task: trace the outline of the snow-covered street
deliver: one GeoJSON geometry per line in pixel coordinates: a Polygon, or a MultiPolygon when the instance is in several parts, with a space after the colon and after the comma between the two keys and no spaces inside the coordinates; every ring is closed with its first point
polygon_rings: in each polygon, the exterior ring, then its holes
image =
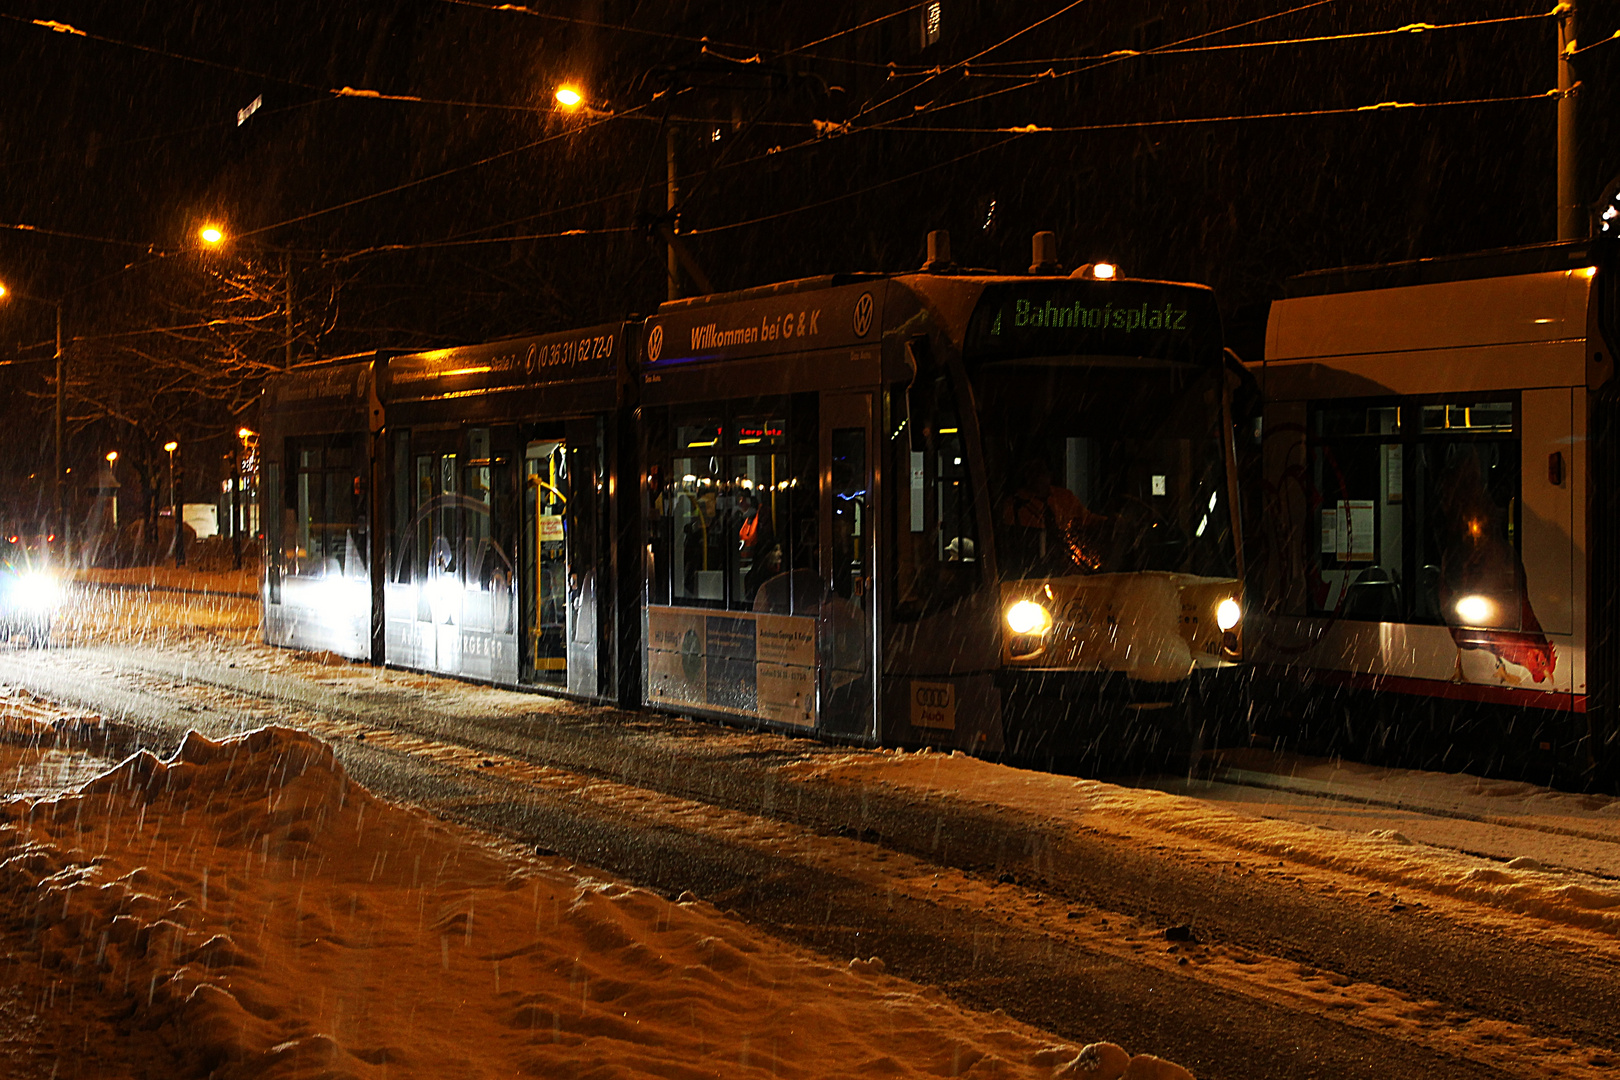
{"type": "MultiPolygon", "coordinates": [[[[6,808],[9,980],[4,1019],[13,1074],[104,1076],[121,1059],[138,1075],[609,1075],[1116,1075],[1128,1057],[1081,1047],[1106,1041],[1182,1064],[1197,1077],[1610,1076],[1620,1059],[1617,990],[1620,810],[1613,801],[1464,778],[1228,754],[1211,780],[1164,781],[1158,790],[1021,770],[953,754],[859,751],[651,715],[625,715],[527,694],[287,653],[252,643],[252,603],[218,593],[91,593],[59,649],[0,653],[14,798],[6,808]],[[172,760],[137,757],[75,794],[41,798],[143,745],[172,760]]],[[[1182,1075],[1143,1057],[1129,1076],[1182,1075]]]]}

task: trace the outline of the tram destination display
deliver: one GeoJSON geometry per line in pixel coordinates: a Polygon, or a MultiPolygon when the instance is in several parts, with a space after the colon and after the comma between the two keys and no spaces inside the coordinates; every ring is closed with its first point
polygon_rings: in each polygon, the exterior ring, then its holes
{"type": "Polygon", "coordinates": [[[1221,329],[1213,293],[1203,288],[1154,282],[1069,280],[988,285],[969,324],[967,347],[971,356],[987,361],[1050,356],[1126,356],[1185,363],[1207,362],[1209,356],[1220,356],[1221,329]]]}

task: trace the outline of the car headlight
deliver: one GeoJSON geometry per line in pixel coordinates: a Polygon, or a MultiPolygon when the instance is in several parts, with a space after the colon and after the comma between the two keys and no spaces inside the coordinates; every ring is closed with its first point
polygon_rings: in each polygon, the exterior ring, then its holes
{"type": "Polygon", "coordinates": [[[1231,630],[1240,622],[1242,615],[1241,607],[1235,599],[1229,597],[1222,600],[1216,608],[1215,617],[1218,628],[1223,632],[1231,630]]]}
{"type": "Polygon", "coordinates": [[[47,573],[28,573],[20,576],[17,580],[13,595],[18,606],[30,612],[42,612],[54,609],[60,603],[60,589],[56,580],[47,573]]]}
{"type": "Polygon", "coordinates": [[[1021,600],[1010,606],[1004,615],[1008,626],[1015,634],[1026,635],[1037,635],[1046,633],[1053,625],[1052,615],[1044,606],[1029,600],[1021,600]]]}

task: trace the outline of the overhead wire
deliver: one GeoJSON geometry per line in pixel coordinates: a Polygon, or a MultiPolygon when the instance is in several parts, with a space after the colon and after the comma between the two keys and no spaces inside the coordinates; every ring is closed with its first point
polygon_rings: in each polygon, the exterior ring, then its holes
{"type": "Polygon", "coordinates": [[[755,50],[754,46],[733,42],[716,41],[706,36],[696,36],[602,21],[544,11],[518,4],[493,4],[470,0],[438,0],[450,6],[478,9],[499,13],[510,13],[551,21],[693,44],[711,43],[744,50],[755,50]]]}
{"type": "Polygon", "coordinates": [[[302,214],[238,234],[242,237],[250,237],[352,207],[379,198],[425,184],[519,154],[545,144],[645,110],[648,106],[642,105],[623,112],[596,117],[580,127],[551,134],[517,147],[490,155],[481,159],[383,189],[336,204],[302,214]]]}
{"type": "Polygon", "coordinates": [[[909,180],[999,148],[1017,140],[1016,135],[953,157],[933,163],[908,173],[871,184],[859,189],[780,211],[726,224],[686,230],[680,234],[683,238],[699,236],[741,228],[785,217],[864,195],[876,190],[909,180]]]}
{"type": "MultiPolygon", "coordinates": [[[[1290,8],[1180,39],[1157,48],[1121,54],[1112,54],[1090,65],[1064,73],[1063,78],[1125,60],[1152,55],[1162,49],[1177,47],[1225,34],[1329,4],[1336,0],[1311,0],[1290,8]]],[[[937,106],[925,106],[920,112],[941,111],[1045,82],[1047,77],[1041,76],[1015,86],[1000,88],[959,101],[937,106]]],[[[915,117],[899,117],[880,125],[887,126],[915,117]]]]}
{"type": "MultiPolygon", "coordinates": [[[[1042,74],[1010,87],[1003,87],[956,101],[926,107],[908,116],[901,117],[872,126],[892,127],[922,115],[946,111],[1002,94],[1049,82],[1056,78],[1065,78],[1120,61],[1155,55],[1186,45],[1190,42],[1222,34],[1274,18],[1296,13],[1332,1],[1328,0],[1315,0],[1310,3],[1268,16],[1180,40],[1152,49],[1109,54],[1095,62],[1069,72],[1042,74]]],[[[1515,22],[1547,18],[1557,15],[1559,8],[1538,14],[1506,17],[1498,20],[1478,20],[1476,24],[1485,25],[1496,21],[1515,22]]],[[[1545,95],[1530,95],[1526,98],[1481,99],[1488,102],[1498,100],[1525,100],[1545,95]]],[[[1397,30],[1389,33],[1401,33],[1397,30]]]]}
{"type": "Polygon", "coordinates": [[[448,107],[533,113],[544,110],[534,105],[430,97],[403,93],[390,93],[345,85],[340,87],[325,86],[267,72],[248,69],[234,65],[86,31],[62,22],[29,18],[0,12],[0,19],[35,26],[71,37],[77,37],[116,47],[159,56],[172,60],[206,67],[246,77],[340,98],[398,102],[448,107]]]}
{"type": "Polygon", "coordinates": [[[0,229],[111,245],[127,247],[149,252],[155,249],[156,245],[120,239],[55,229],[23,223],[0,223],[0,229]]]}
{"type": "Polygon", "coordinates": [[[889,20],[918,10],[927,6],[930,0],[923,0],[887,14],[875,17],[858,24],[804,44],[788,49],[776,54],[777,58],[793,55],[889,20]]]}
{"type": "MultiPolygon", "coordinates": [[[[516,4],[494,4],[471,0],[438,0],[444,4],[493,12],[517,14],[562,23],[707,47],[720,47],[761,55],[770,52],[754,45],[717,39],[706,35],[697,36],[559,14],[516,4]]],[[[924,1],[841,30],[809,43],[771,54],[773,59],[801,53],[813,47],[926,6],[924,1]]],[[[837,57],[821,57],[808,54],[813,58],[882,68],[886,65],[837,57]]]]}
{"type": "Polygon", "coordinates": [[[859,118],[884,106],[920,88],[929,82],[951,71],[971,63],[975,60],[1010,43],[1010,42],[1068,12],[1087,0],[1072,0],[1060,9],[1019,30],[962,61],[954,63],[927,77],[917,84],[907,87],[876,104],[864,107],[849,121],[852,123],[859,118]]]}
{"type": "MultiPolygon", "coordinates": [[[[1168,46],[1145,50],[1117,50],[1109,53],[1060,58],[1046,58],[1016,61],[994,61],[985,63],[984,67],[1008,67],[1016,65],[1047,65],[1150,56],[1183,55],[1357,40],[1471,28],[1545,19],[1551,14],[1544,12],[1451,23],[1412,23],[1396,28],[1248,42],[1242,42],[1184,47],[1168,46]]],[[[972,77],[1029,78],[1028,74],[1004,73],[969,72],[972,77]]],[[[1051,77],[1044,71],[1039,77],[1051,77]]],[[[910,74],[922,75],[922,71],[910,74]]]]}
{"type": "MultiPolygon", "coordinates": [[[[227,127],[240,127],[240,123],[231,119],[222,119],[192,126],[125,139],[97,144],[97,150],[115,150],[227,127]]],[[[9,168],[46,161],[55,158],[84,155],[83,148],[75,147],[41,155],[0,161],[0,168],[9,168]]],[[[265,117],[278,115],[335,100],[327,95],[296,104],[262,109],[255,115],[265,117]]]]}
{"type": "Polygon", "coordinates": [[[1007,133],[1020,135],[1037,134],[1054,134],[1144,128],[1342,115],[1397,110],[1499,104],[1555,99],[1562,95],[1557,89],[1541,93],[1423,102],[1390,101],[1367,105],[1304,110],[1151,120],[1128,121],[1109,123],[1042,126],[1031,124],[1019,127],[935,126],[908,125],[904,130],[909,133],[988,134],[1007,133]]]}

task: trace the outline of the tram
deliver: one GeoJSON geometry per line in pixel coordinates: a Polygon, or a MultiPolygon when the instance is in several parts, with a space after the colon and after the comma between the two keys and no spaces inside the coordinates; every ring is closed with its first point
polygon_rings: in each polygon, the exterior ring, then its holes
{"type": "Polygon", "coordinates": [[[1253,583],[1264,615],[1250,624],[1251,659],[1298,735],[1360,755],[1458,769],[1591,783],[1614,762],[1620,641],[1615,635],[1619,579],[1613,553],[1620,390],[1613,376],[1617,274],[1603,246],[1581,241],[1308,274],[1292,279],[1269,313],[1264,361],[1253,369],[1263,388],[1264,526],[1256,534],[1253,583]],[[1285,688],[1308,690],[1303,711],[1285,688]]]}
{"type": "Polygon", "coordinates": [[[373,651],[372,566],[376,555],[371,499],[373,463],[382,414],[375,392],[376,353],[366,353],[293,369],[267,383],[261,402],[261,516],[264,554],[261,563],[262,632],[268,644],[329,653],[358,660],[381,660],[373,651]]]}
{"type": "MultiPolygon", "coordinates": [[[[1059,274],[1045,233],[1030,275],[958,270],[935,235],[928,266],[913,274],[840,274],[664,303],[653,316],[571,333],[369,360],[368,409],[316,414],[292,388],[318,374],[293,371],[266,394],[264,428],[284,441],[280,461],[300,461],[311,438],[369,444],[371,480],[352,479],[379,528],[366,532],[368,590],[312,590],[359,659],[863,744],[946,747],[1040,763],[1184,756],[1210,718],[1199,706],[1244,658],[1230,371],[1213,294],[1202,286],[1114,277],[1094,266],[1059,274]],[[371,629],[363,649],[351,633],[363,623],[371,629]]],[[[316,522],[291,464],[264,491],[277,525],[265,565],[266,640],[298,648],[328,648],[306,618],[286,634],[290,567],[347,580],[350,563],[331,557],[339,522],[316,522]]]]}

